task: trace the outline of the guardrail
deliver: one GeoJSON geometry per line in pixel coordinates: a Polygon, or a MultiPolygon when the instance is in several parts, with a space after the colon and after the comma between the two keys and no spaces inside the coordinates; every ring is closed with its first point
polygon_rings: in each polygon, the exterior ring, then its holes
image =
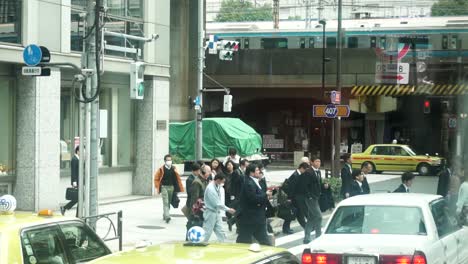
{"type": "Polygon", "coordinates": [[[106,242],[118,239],[119,251],[122,251],[123,232],[122,223],[122,211],[117,212],[102,214],[94,216],[85,217],[81,218],[96,232],[97,221],[104,219],[110,222],[107,224],[109,225],[108,229],[105,235],[101,239],[106,242]],[[110,217],[116,215],[117,228],[114,222],[110,217]],[[112,232],[114,237],[108,237],[112,232]]]}

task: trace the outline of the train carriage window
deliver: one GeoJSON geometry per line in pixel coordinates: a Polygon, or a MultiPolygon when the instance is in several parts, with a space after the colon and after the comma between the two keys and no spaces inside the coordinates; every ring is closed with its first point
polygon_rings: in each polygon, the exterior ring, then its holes
{"type": "Polygon", "coordinates": [[[382,49],[386,49],[386,37],[381,37],[380,40],[380,48],[382,49]]]}
{"type": "Polygon", "coordinates": [[[412,45],[409,47],[414,48],[419,50],[424,49],[428,49],[429,47],[429,38],[426,36],[417,36],[415,37],[405,37],[399,38],[399,43],[402,44],[402,43],[412,45]]]}
{"type": "Polygon", "coordinates": [[[326,40],[326,47],[329,48],[335,48],[336,46],[336,37],[327,37],[326,40]]]}
{"type": "Polygon", "coordinates": [[[300,48],[303,49],[305,48],[305,38],[301,38],[300,40],[300,44],[299,42],[300,45],[300,48]]]}
{"type": "Polygon", "coordinates": [[[348,40],[348,48],[358,48],[358,38],[356,37],[349,37],[348,40]]]}
{"type": "Polygon", "coordinates": [[[451,36],[450,49],[457,49],[458,47],[458,35],[453,35],[451,36]]]}
{"type": "Polygon", "coordinates": [[[370,40],[370,47],[372,48],[376,48],[377,46],[377,38],[375,37],[371,37],[370,40]]]}
{"type": "Polygon", "coordinates": [[[287,49],[288,47],[288,39],[286,38],[265,38],[261,39],[261,47],[264,49],[287,49]]]}
{"type": "Polygon", "coordinates": [[[316,38],[313,37],[309,38],[309,48],[315,48],[315,39],[316,38]]]}
{"type": "Polygon", "coordinates": [[[442,49],[447,49],[448,47],[448,36],[444,35],[443,37],[442,35],[442,49]]]}
{"type": "Polygon", "coordinates": [[[247,38],[245,39],[244,40],[244,47],[242,48],[246,49],[249,49],[249,39],[247,38]]]}

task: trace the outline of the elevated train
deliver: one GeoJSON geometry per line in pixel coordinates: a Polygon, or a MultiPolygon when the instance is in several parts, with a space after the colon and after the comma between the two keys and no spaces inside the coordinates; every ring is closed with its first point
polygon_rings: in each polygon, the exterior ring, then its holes
{"type": "MultiPolygon", "coordinates": [[[[401,44],[407,44],[419,51],[431,51],[430,56],[448,57],[453,56],[460,56],[459,51],[468,50],[468,16],[464,17],[429,17],[407,18],[373,19],[343,20],[343,47],[351,49],[370,48],[392,51],[396,51],[401,48],[401,44]]],[[[337,41],[337,20],[326,21],[325,29],[317,20],[311,29],[304,29],[305,21],[280,21],[280,29],[273,29],[273,22],[207,23],[207,35],[216,35],[221,39],[239,40],[241,49],[305,49],[324,48],[335,48],[337,41]],[[325,34],[325,40],[322,39],[325,34]]],[[[468,56],[468,53],[463,52],[463,56],[468,56]]]]}

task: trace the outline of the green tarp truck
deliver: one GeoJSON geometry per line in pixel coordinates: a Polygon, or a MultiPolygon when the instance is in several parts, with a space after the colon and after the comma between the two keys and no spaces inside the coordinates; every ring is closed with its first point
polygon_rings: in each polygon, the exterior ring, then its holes
{"type": "MultiPolygon", "coordinates": [[[[241,157],[254,157],[250,159],[263,159],[261,155],[262,139],[260,135],[251,127],[238,118],[205,118],[203,121],[203,160],[210,160],[213,158],[223,158],[227,156],[229,148],[235,148],[241,157]]],[[[179,157],[185,161],[191,161],[195,160],[195,121],[181,123],[171,123],[169,127],[170,143],[170,153],[179,157]]]]}

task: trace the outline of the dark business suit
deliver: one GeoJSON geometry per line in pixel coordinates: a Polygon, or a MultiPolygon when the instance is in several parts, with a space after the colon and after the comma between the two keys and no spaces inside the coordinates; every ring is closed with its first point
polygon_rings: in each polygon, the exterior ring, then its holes
{"type": "Polygon", "coordinates": [[[266,193],[266,189],[259,188],[252,178],[248,176],[246,176],[242,189],[240,199],[240,204],[241,212],[239,218],[239,235],[236,242],[239,243],[252,243],[252,236],[261,244],[266,245],[270,245],[270,241],[267,234],[266,217],[265,212],[268,201],[268,198],[266,193]]]}
{"type": "Polygon", "coordinates": [[[317,172],[312,169],[308,169],[305,173],[301,174],[296,183],[295,184],[295,191],[298,203],[299,210],[303,212],[306,219],[307,219],[304,230],[305,234],[304,242],[310,242],[310,234],[314,228],[316,232],[316,237],[321,236],[321,227],[322,217],[318,201],[321,193],[321,177],[320,172],[317,172]]]}
{"type": "Polygon", "coordinates": [[[363,179],[362,187],[365,195],[366,194],[370,194],[370,187],[366,176],[364,176],[364,181],[363,179]]]}
{"type": "MultiPolygon", "coordinates": [[[[70,166],[71,168],[71,186],[73,186],[73,183],[76,182],[78,188],[79,184],[79,159],[78,159],[75,154],[72,158],[70,166]]],[[[76,200],[70,200],[64,207],[65,210],[68,210],[72,208],[78,201],[76,200]]],[[[77,217],[78,215],[78,209],[76,215],[77,217]]]]}
{"type": "Polygon", "coordinates": [[[410,191],[408,190],[407,189],[404,185],[405,184],[400,184],[400,186],[392,192],[397,193],[406,193],[410,191]]]}
{"type": "Polygon", "coordinates": [[[369,192],[367,192],[363,181],[361,186],[359,186],[359,185],[357,181],[358,180],[354,180],[351,185],[350,193],[350,197],[356,196],[359,195],[369,194],[369,192]]]}
{"type": "Polygon", "coordinates": [[[345,164],[341,171],[342,186],[341,187],[341,194],[344,199],[346,198],[346,193],[350,194],[351,185],[353,181],[352,174],[352,169],[350,164],[345,164]]]}
{"type": "MultiPolygon", "coordinates": [[[[296,183],[299,179],[300,175],[297,170],[288,178],[289,184],[289,189],[287,194],[289,199],[292,201],[293,206],[297,209],[296,212],[296,216],[297,220],[301,226],[302,227],[304,228],[306,223],[304,213],[300,210],[299,209],[298,203],[295,190],[296,183]]],[[[289,230],[290,224],[291,221],[285,221],[283,227],[283,231],[286,230],[284,229],[289,230]]]]}

